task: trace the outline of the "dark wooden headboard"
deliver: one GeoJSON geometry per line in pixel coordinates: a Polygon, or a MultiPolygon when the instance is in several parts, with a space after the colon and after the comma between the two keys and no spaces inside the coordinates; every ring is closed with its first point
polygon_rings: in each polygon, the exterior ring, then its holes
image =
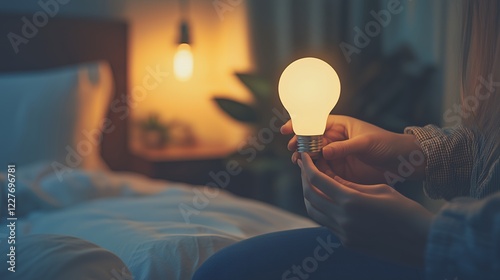
{"type": "MultiPolygon", "coordinates": [[[[27,38],[29,42],[19,44],[19,50],[17,54],[7,36],[11,32],[24,37],[22,31],[23,23],[22,19],[23,15],[0,15],[0,72],[8,72],[36,70],[73,64],[98,60],[107,60],[110,64],[114,75],[115,91],[113,100],[125,101],[127,93],[127,23],[120,21],[66,18],[50,18],[46,26],[41,26],[32,38],[27,38]]],[[[127,146],[128,133],[127,118],[123,119],[123,112],[114,112],[110,110],[107,117],[112,121],[116,128],[113,132],[104,135],[101,145],[101,152],[104,159],[113,170],[127,170],[131,168],[126,164],[131,161],[127,146]]],[[[33,15],[25,15],[31,21],[33,15]]]]}

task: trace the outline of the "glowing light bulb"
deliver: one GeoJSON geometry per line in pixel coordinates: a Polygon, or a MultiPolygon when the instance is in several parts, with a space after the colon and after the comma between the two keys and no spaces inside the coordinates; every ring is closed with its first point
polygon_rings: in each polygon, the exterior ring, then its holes
{"type": "Polygon", "coordinates": [[[181,81],[186,81],[190,79],[192,75],[193,71],[193,66],[194,62],[192,53],[190,45],[186,43],[181,43],[178,47],[174,57],[174,73],[177,79],[181,81]]]}
{"type": "Polygon", "coordinates": [[[322,146],[322,136],[325,131],[327,119],[329,114],[339,100],[341,88],[340,80],[335,70],[327,63],[319,59],[311,57],[305,57],[297,60],[291,63],[283,72],[280,78],[278,88],[280,99],[283,105],[290,115],[293,125],[293,129],[298,138],[298,152],[307,152],[313,157],[319,156],[322,146]]]}

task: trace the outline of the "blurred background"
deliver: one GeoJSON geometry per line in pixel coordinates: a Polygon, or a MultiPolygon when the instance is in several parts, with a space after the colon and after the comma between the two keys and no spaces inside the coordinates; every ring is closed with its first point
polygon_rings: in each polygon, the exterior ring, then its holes
{"type": "MultiPolygon", "coordinates": [[[[460,1],[448,0],[238,0],[70,0],[61,5],[56,17],[70,17],[125,21],[129,26],[128,69],[131,114],[128,144],[130,151],[140,159],[140,163],[131,163],[127,170],[158,178],[204,185],[227,168],[227,163],[237,161],[243,172],[230,178],[227,189],[239,195],[261,200],[300,214],[304,213],[298,169],[290,163],[291,153],[285,149],[288,139],[269,129],[271,120],[278,118],[283,123],[280,113],[283,109],[277,98],[277,82],[280,74],[291,61],[304,56],[315,56],[326,61],[337,70],[342,84],[341,98],[333,113],[349,115],[375,124],[392,131],[401,132],[406,126],[431,124],[444,125],[443,113],[458,102],[459,84],[458,78],[461,20],[460,1]],[[157,78],[153,86],[145,83],[146,77],[157,78]]],[[[0,5],[0,14],[32,14],[40,10],[39,1],[3,1],[0,5]]],[[[396,186],[405,194],[435,211],[441,202],[428,201],[423,195],[420,183],[405,183],[396,186]]]]}

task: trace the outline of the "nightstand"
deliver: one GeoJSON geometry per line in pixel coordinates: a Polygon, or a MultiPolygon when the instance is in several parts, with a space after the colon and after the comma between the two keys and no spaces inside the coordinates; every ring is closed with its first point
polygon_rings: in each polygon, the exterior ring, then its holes
{"type": "MultiPolygon", "coordinates": [[[[136,146],[131,148],[133,154],[144,162],[144,167],[136,171],[152,178],[185,183],[195,185],[205,185],[215,180],[209,174],[214,173],[216,174],[227,169],[227,159],[234,151],[217,147],[185,147],[179,146],[175,147],[167,147],[160,149],[152,149],[136,146]]],[[[255,197],[254,176],[247,171],[244,170],[235,176],[231,176],[228,185],[225,189],[236,194],[247,197],[255,197]]]]}

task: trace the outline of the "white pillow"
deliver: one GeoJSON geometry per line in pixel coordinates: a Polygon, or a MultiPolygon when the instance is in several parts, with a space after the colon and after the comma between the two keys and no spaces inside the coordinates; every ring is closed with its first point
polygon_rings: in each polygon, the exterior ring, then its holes
{"type": "Polygon", "coordinates": [[[50,161],[57,169],[69,168],[98,169],[106,166],[100,156],[100,132],[106,116],[108,104],[113,92],[113,83],[112,74],[109,64],[105,62],[94,62],[41,71],[0,74],[0,127],[1,131],[0,144],[0,170],[5,170],[8,164],[15,164],[19,167],[41,161],[50,161]]]}

